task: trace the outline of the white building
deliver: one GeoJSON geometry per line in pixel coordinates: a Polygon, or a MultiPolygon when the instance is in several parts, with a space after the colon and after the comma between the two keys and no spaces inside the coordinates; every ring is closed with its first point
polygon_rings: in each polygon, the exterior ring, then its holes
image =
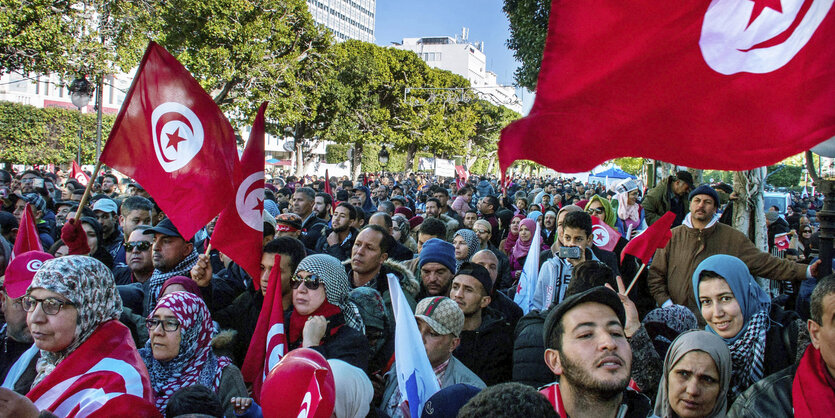
{"type": "Polygon", "coordinates": [[[404,38],[402,42],[393,44],[394,48],[413,51],[430,66],[458,74],[469,80],[473,89],[483,98],[494,104],[503,106],[522,114],[522,101],[517,97],[514,86],[504,86],[498,84],[496,74],[486,68],[486,59],[483,42],[475,43],[467,41],[468,30],[464,28],[461,39],[448,36],[439,36],[415,38],[404,38]]]}
{"type": "Polygon", "coordinates": [[[315,21],[331,30],[334,34],[337,41],[352,39],[373,43],[374,39],[376,4],[376,0],[307,0],[308,8],[315,21]]]}
{"type": "MultiPolygon", "coordinates": [[[[41,108],[59,107],[74,110],[78,109],[72,102],[67,87],[72,80],[63,80],[55,75],[41,76],[33,74],[26,76],[13,72],[0,76],[0,101],[5,101],[31,105],[41,108]]],[[[117,114],[125,98],[126,93],[132,80],[132,75],[121,74],[107,77],[104,82],[102,112],[106,114],[117,114]]],[[[95,112],[95,97],[92,97],[88,106],[82,108],[82,112],[87,113],[95,112]]]]}

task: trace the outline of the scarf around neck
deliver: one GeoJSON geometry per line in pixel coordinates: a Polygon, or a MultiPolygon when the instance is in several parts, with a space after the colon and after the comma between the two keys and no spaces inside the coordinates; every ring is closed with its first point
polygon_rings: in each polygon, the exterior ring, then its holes
{"type": "Polygon", "coordinates": [[[530,232],[531,236],[530,240],[524,241],[519,237],[513,247],[512,252],[513,257],[518,260],[528,255],[529,250],[533,240],[533,237],[536,232],[536,226],[535,221],[529,219],[525,219],[520,222],[520,230],[523,225],[527,227],[530,232]]]}
{"type": "Polygon", "coordinates": [[[819,349],[810,344],[807,348],[798,366],[793,382],[791,396],[795,417],[802,418],[820,417],[827,416],[835,410],[835,396],[831,377],[819,349]]]}
{"type": "Polygon", "coordinates": [[[156,268],[153,272],[152,275],[148,280],[148,287],[151,297],[146,297],[145,313],[153,312],[162,289],[163,284],[169,279],[176,276],[183,276],[190,277],[190,271],[197,261],[198,253],[193,249],[191,253],[171,270],[167,272],[162,272],[156,268]]]}

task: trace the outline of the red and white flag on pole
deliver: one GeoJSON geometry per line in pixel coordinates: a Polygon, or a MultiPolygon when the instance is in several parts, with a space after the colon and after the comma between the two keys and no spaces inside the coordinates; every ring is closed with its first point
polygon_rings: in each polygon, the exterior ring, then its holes
{"type": "Polygon", "coordinates": [[[684,166],[707,169],[742,170],[769,165],[810,148],[835,135],[835,20],[831,0],[723,0],[680,2],[648,0],[620,1],[553,1],[535,102],[528,116],[505,127],[498,147],[502,173],[516,160],[529,159],[562,172],[584,172],[611,158],[628,156],[658,159],[684,166]]]}
{"type": "Polygon", "coordinates": [[[35,223],[35,219],[31,205],[27,202],[22,215],[20,221],[17,235],[15,239],[11,258],[29,251],[44,251],[40,239],[35,223]]]}
{"type": "Polygon", "coordinates": [[[156,417],[160,415],[153,402],[153,395],[147,370],[134,344],[129,330],[116,320],[110,320],[100,325],[94,333],[65,359],[43,380],[31,389],[26,395],[39,410],[48,410],[59,417],[111,417],[115,416],[156,417]]]}
{"type": "Polygon", "coordinates": [[[88,186],[87,185],[90,179],[88,175],[83,172],[81,168],[75,160],[73,159],[71,169],[70,176],[84,186],[88,186]]]}
{"type": "Polygon", "coordinates": [[[787,233],[783,233],[774,235],[774,245],[781,251],[789,250],[790,240],[787,233]]]}
{"type": "Polygon", "coordinates": [[[265,193],[264,156],[265,128],[264,114],[267,106],[265,101],[259,109],[251,130],[248,142],[241,158],[241,177],[235,181],[238,185],[234,198],[220,214],[210,241],[211,245],[232,259],[248,273],[256,290],[260,289],[260,268],[263,240],[263,217],[265,193]]]}
{"type": "Polygon", "coordinates": [[[619,232],[595,216],[591,216],[592,224],[592,238],[593,244],[597,247],[607,251],[613,251],[622,235],[619,232]]]}
{"type": "Polygon", "coordinates": [[[643,232],[639,235],[631,239],[621,252],[621,261],[622,263],[626,255],[632,255],[639,259],[644,265],[649,264],[650,259],[653,257],[657,249],[666,247],[670,240],[672,235],[670,229],[676,217],[674,213],[668,211],[658,220],[651,225],[643,232]]]}
{"type": "Polygon", "coordinates": [[[171,54],[154,42],[150,42],[100,157],[102,162],[134,179],[147,190],[185,238],[190,238],[224,208],[229,196],[235,196],[235,181],[239,167],[234,131],[220,109],[194,78],[171,54]]]}
{"type": "Polygon", "coordinates": [[[281,256],[276,254],[274,264],[270,274],[264,300],[254,332],[241,370],[245,381],[253,384],[252,397],[260,404],[261,390],[264,380],[271,369],[276,366],[281,359],[287,352],[287,343],[284,322],[284,313],[283,309],[280,266],[281,256]]]}

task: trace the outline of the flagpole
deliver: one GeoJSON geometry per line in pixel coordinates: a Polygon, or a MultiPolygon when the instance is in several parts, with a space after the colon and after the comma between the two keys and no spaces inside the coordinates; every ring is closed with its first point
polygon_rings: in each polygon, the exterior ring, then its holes
{"type": "Polygon", "coordinates": [[[211,241],[207,246],[207,247],[204,254],[208,256],[212,248],[211,243],[211,241]]]}
{"type": "Polygon", "coordinates": [[[92,187],[96,177],[101,167],[102,162],[98,160],[90,180],[87,184],[86,188],[78,207],[75,217],[77,221],[79,220],[84,207],[85,207],[90,196],[92,187]]]}
{"type": "Polygon", "coordinates": [[[642,264],[639,270],[624,293],[626,295],[628,295],[631,289],[637,281],[638,277],[639,277],[646,267],[646,264],[642,264]]]}

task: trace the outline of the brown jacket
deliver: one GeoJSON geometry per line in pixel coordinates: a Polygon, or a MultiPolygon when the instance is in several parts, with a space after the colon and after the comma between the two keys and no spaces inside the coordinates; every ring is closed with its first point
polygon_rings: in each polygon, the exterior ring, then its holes
{"type": "Polygon", "coordinates": [[[674,303],[689,307],[695,313],[697,318],[701,318],[694,296],[692,285],[692,276],[699,263],[711,255],[726,254],[740,258],[746,264],[753,275],[774,280],[805,280],[807,265],[777,258],[759,250],[744,234],[729,226],[718,222],[702,231],[683,225],[671,229],[672,238],[665,248],[657,250],[651,264],[648,279],[649,290],[659,306],[669,299],[674,303]]]}

